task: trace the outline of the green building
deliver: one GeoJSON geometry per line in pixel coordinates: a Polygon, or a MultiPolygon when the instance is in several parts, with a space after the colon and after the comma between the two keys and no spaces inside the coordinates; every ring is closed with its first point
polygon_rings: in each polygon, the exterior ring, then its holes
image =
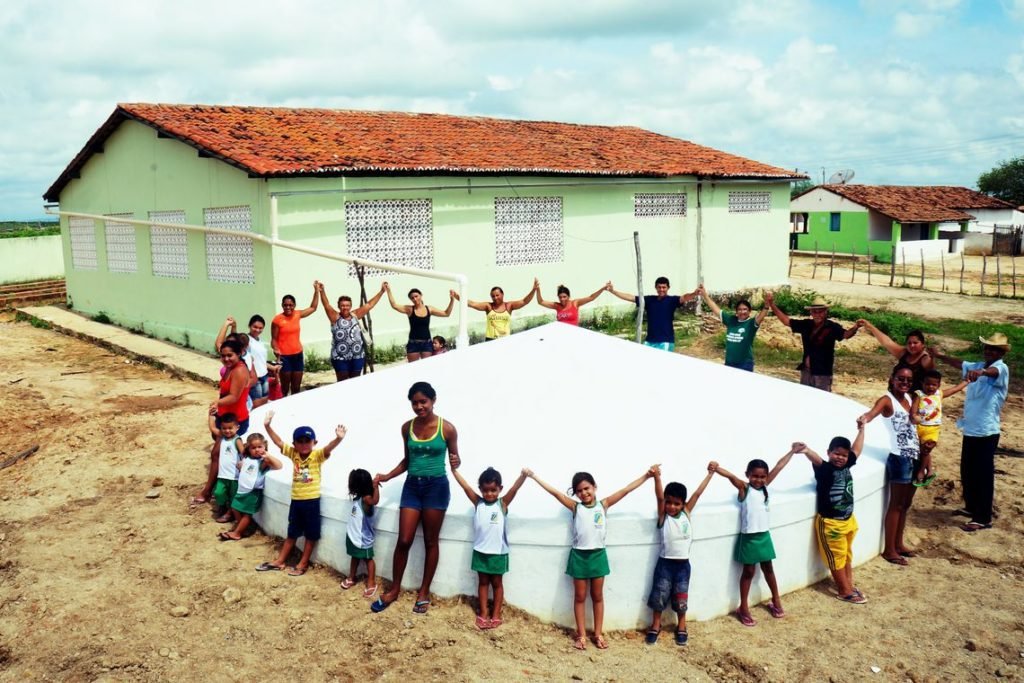
{"type": "MultiPolygon", "coordinates": [[[[69,298],[75,309],[91,315],[102,311],[119,324],[206,350],[227,314],[243,322],[256,311],[270,321],[283,294],[294,294],[301,309],[311,300],[314,280],[322,280],[333,303],[342,293],[357,298],[360,290],[353,267],[280,244],[466,276],[471,298],[485,300],[492,285],[501,285],[510,299],[523,296],[537,276],[547,299],[562,282],[582,296],[611,279],[620,290],[636,288],[633,232],[639,231],[647,293],[656,275],[668,275],[676,292],[691,289],[702,279],[712,291],[780,284],[786,279],[790,171],[640,129],[426,114],[222,106],[120,104],[43,196],[59,205],[69,298]],[[174,225],[207,227],[220,231],[211,235],[174,225]]],[[[429,306],[445,308],[452,282],[369,270],[364,285],[371,296],[387,278],[401,304],[409,287],[420,287],[429,306]]],[[[372,312],[377,340],[404,341],[409,322],[384,302],[372,312]]],[[[303,322],[303,343],[324,349],[330,340],[327,319],[319,313],[303,322]]],[[[451,333],[457,313],[447,321],[434,320],[434,333],[451,333]]],[[[481,329],[484,316],[470,311],[470,326],[481,329]]],[[[535,305],[515,314],[520,318],[545,312],[535,305]]],[[[623,304],[608,296],[594,306],[623,304]]]]}

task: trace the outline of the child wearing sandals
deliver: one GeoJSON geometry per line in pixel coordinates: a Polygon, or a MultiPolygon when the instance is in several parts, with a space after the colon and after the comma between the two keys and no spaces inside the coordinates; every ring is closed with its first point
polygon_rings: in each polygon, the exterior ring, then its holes
{"type": "Polygon", "coordinates": [[[212,483],[212,492],[217,508],[217,523],[238,522],[239,514],[232,511],[231,504],[237,491],[239,471],[238,467],[244,446],[241,438],[237,437],[239,422],[234,413],[226,413],[218,418],[215,409],[211,409],[208,419],[209,429],[215,441],[212,452],[208,481],[203,493],[208,492],[212,483]]]}
{"type": "Polygon", "coordinates": [[[806,445],[800,450],[812,464],[816,485],[816,514],[814,522],[815,534],[822,558],[829,569],[837,588],[837,599],[854,604],[865,604],[868,598],[854,585],[852,570],[852,543],[858,528],[853,512],[854,501],[853,482],[850,470],[856,463],[863,446],[864,438],[864,424],[858,420],[858,432],[853,444],[847,437],[837,436],[830,441],[826,461],[806,445]]]}
{"type": "Polygon", "coordinates": [[[252,522],[252,516],[260,509],[265,482],[266,471],[281,469],[282,463],[267,452],[267,440],[262,434],[252,433],[247,437],[241,460],[238,464],[237,490],[231,504],[232,512],[238,516],[237,522],[230,531],[219,533],[220,541],[236,541],[241,539],[252,522]]]}
{"type": "Polygon", "coordinates": [[[456,480],[474,506],[474,542],[471,568],[478,573],[478,589],[479,611],[475,622],[477,628],[482,630],[496,628],[502,625],[501,612],[503,604],[503,575],[509,571],[509,549],[506,524],[508,507],[528,475],[525,468],[505,495],[501,497],[502,485],[501,474],[493,468],[489,467],[480,474],[478,481],[479,493],[474,490],[456,468],[452,470],[456,480]],[[488,612],[488,595],[493,589],[493,608],[488,612]]]}
{"type": "Polygon", "coordinates": [[[569,492],[578,498],[579,502],[536,477],[530,469],[525,473],[572,512],[573,540],[566,571],[573,579],[574,593],[574,615],[577,629],[574,640],[574,647],[579,650],[586,650],[586,595],[589,587],[594,617],[594,643],[600,650],[609,647],[603,636],[603,589],[604,579],[610,572],[605,545],[607,510],[654,475],[656,464],[641,476],[618,491],[601,500],[597,500],[595,479],[588,472],[577,472],[573,477],[569,492]]]}
{"type": "Polygon", "coordinates": [[[293,444],[287,445],[270,425],[275,413],[269,410],[264,419],[264,427],[271,440],[292,463],[293,474],[288,522],[287,536],[275,561],[262,563],[256,567],[256,571],[279,571],[285,569],[285,563],[300,536],[306,538],[300,561],[293,567],[288,568],[288,576],[302,576],[308,569],[312,553],[321,534],[320,496],[321,466],[345,437],[347,429],[339,423],[335,430],[335,437],[322,448],[316,448],[315,430],[308,426],[300,426],[293,431],[293,444]]]}
{"type": "Polygon", "coordinates": [[[652,467],[656,495],[661,547],[647,604],[652,610],[652,624],[646,635],[645,642],[650,645],[655,644],[661,631],[662,613],[670,604],[677,615],[676,644],[683,647],[688,641],[686,618],[690,572],[689,554],[692,541],[690,514],[715,473],[710,462],[707,474],[692,496],[687,501],[687,489],[681,482],[671,482],[662,489],[660,466],[652,467]]]}
{"type": "MultiPolygon", "coordinates": [[[[929,459],[934,448],[937,444],[942,424],[942,401],[969,386],[969,381],[964,381],[950,388],[941,390],[942,373],[933,369],[924,372],[922,376],[922,389],[914,391],[914,397],[910,413],[912,422],[916,425],[922,460],[929,459]]],[[[928,477],[914,481],[917,486],[928,485],[935,477],[935,467],[929,467],[928,477]]]]}
{"type": "Polygon", "coordinates": [[[356,468],[350,472],[348,485],[352,503],[349,520],[347,525],[346,550],[351,559],[349,575],[342,582],[341,587],[346,590],[352,588],[356,583],[358,568],[361,561],[365,561],[367,569],[366,586],[363,592],[363,597],[368,598],[374,597],[378,589],[375,572],[374,549],[375,531],[373,523],[375,507],[379,501],[379,484],[375,482],[367,470],[356,468]]]}
{"type": "Polygon", "coordinates": [[[773,618],[781,618],[785,616],[772,563],[776,556],[770,533],[769,504],[768,487],[796,453],[804,451],[805,445],[797,442],[792,444],[791,448],[770,471],[766,462],[759,459],[750,460],[745,471],[747,482],[714,463],[714,471],[726,478],[737,488],[740,507],[740,530],[735,551],[735,560],[743,565],[740,581],[740,606],[736,613],[739,620],[744,626],[751,627],[757,625],[750,612],[748,601],[749,592],[758,564],[770,589],[772,598],[767,608],[773,618]]]}

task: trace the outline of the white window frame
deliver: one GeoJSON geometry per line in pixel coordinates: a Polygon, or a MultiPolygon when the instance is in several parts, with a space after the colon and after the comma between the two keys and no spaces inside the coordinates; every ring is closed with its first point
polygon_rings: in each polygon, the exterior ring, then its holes
{"type": "MultiPolygon", "coordinates": [[[[207,278],[211,281],[236,284],[255,284],[253,239],[243,236],[212,234],[205,234],[206,252],[207,278]]],[[[251,207],[247,205],[204,208],[204,226],[237,231],[241,233],[252,233],[252,216],[251,207]]]]}
{"type": "Polygon", "coordinates": [[[769,191],[729,191],[728,200],[728,213],[765,213],[770,212],[772,205],[772,193],[769,191]]]}
{"type": "MultiPolygon", "coordinates": [[[[348,201],[344,203],[347,251],[350,256],[381,262],[432,270],[434,266],[433,212],[432,199],[392,199],[348,201]]],[[[369,277],[378,277],[390,272],[369,267],[364,274],[369,277]]],[[[349,266],[349,277],[356,277],[355,266],[349,266]]]]}
{"type": "Polygon", "coordinates": [[[687,217],[687,196],[685,192],[643,192],[634,194],[634,218],[687,217]]]}
{"type": "Polygon", "coordinates": [[[494,203],[495,219],[495,265],[500,266],[532,265],[563,262],[565,238],[564,225],[564,197],[495,197],[494,203]]]}

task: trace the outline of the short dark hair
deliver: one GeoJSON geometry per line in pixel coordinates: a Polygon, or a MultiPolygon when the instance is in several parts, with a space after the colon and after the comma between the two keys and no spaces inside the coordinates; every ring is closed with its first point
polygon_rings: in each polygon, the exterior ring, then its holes
{"type": "Polygon", "coordinates": [[[908,340],[912,337],[916,337],[923,344],[927,343],[926,342],[924,334],[920,329],[915,329],[910,331],[906,335],[906,339],[908,340]]]}
{"type": "Polygon", "coordinates": [[[419,392],[431,400],[436,400],[436,392],[430,384],[424,381],[418,381],[411,386],[408,393],[408,400],[412,400],[414,395],[419,392]]]}
{"type": "MultiPolygon", "coordinates": [[[[751,459],[748,464],[744,473],[749,477],[752,471],[756,469],[763,469],[767,472],[771,471],[766,461],[759,459],[751,459]]],[[[766,485],[762,490],[766,504],[768,500],[768,491],[766,485]]]]}
{"type": "Polygon", "coordinates": [[[413,294],[420,294],[422,297],[422,291],[417,288],[411,288],[407,294],[407,298],[411,298],[413,294]]]}
{"type": "Polygon", "coordinates": [[[596,488],[596,483],[592,475],[587,472],[582,471],[575,473],[572,479],[572,485],[569,491],[572,495],[575,495],[576,491],[580,484],[587,482],[596,488]]]}
{"type": "Polygon", "coordinates": [[[218,417],[218,422],[222,425],[226,423],[238,424],[239,421],[235,413],[229,412],[222,415],[218,417]]]}
{"type": "Polygon", "coordinates": [[[254,323],[259,322],[265,326],[266,324],[265,320],[262,316],[258,314],[254,314],[250,319],[248,325],[251,327],[254,323]]]}
{"type": "Polygon", "coordinates": [[[922,380],[927,379],[936,379],[941,381],[943,375],[938,370],[934,369],[930,369],[925,371],[922,375],[922,380]]]}
{"type": "Polygon", "coordinates": [[[831,452],[839,448],[843,448],[848,450],[852,450],[852,443],[847,437],[841,436],[836,436],[830,441],[827,451],[831,452]]]}
{"type": "Polygon", "coordinates": [[[291,301],[292,305],[296,304],[296,300],[294,296],[290,294],[287,294],[283,296],[281,301],[282,305],[283,305],[285,301],[291,301]]]}
{"type": "Polygon", "coordinates": [[[753,310],[753,306],[751,305],[750,301],[744,298],[739,300],[736,304],[736,309],[740,306],[746,306],[748,309],[753,310]]]}
{"type": "Polygon", "coordinates": [[[341,302],[347,301],[352,304],[352,299],[350,296],[346,295],[341,295],[338,300],[339,304],[339,307],[341,302]]]}
{"type": "Polygon", "coordinates": [[[241,355],[242,346],[240,341],[236,338],[232,339],[225,339],[222,343],[220,347],[221,352],[226,347],[230,349],[237,355],[241,355]]]}
{"type": "Polygon", "coordinates": [[[659,276],[655,281],[655,286],[662,284],[667,285],[665,286],[670,286],[670,282],[668,278],[664,276],[659,276]]]}
{"type": "Polygon", "coordinates": [[[671,497],[680,499],[685,504],[687,497],[687,490],[684,484],[674,481],[667,484],[664,489],[664,497],[671,497]]]}
{"type": "Polygon", "coordinates": [[[492,467],[488,467],[479,475],[478,482],[479,487],[482,487],[486,484],[496,484],[500,487],[502,487],[502,478],[500,473],[492,467]]]}

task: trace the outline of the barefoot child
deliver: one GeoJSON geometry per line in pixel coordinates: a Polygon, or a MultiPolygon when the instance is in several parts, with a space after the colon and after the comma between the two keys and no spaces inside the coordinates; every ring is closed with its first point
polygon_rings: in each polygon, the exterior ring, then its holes
{"type": "Polygon", "coordinates": [[[858,528],[853,512],[854,501],[853,484],[850,468],[855,465],[863,446],[864,438],[864,425],[858,420],[858,433],[852,445],[846,437],[838,436],[833,438],[828,447],[828,460],[824,460],[806,445],[801,451],[812,464],[816,483],[816,506],[817,512],[814,523],[815,533],[822,559],[829,568],[837,589],[837,598],[848,603],[863,604],[868,600],[854,585],[852,570],[852,543],[858,528]]]}
{"type": "Polygon", "coordinates": [[[714,470],[710,462],[707,474],[692,496],[687,501],[687,488],[680,482],[670,482],[663,490],[659,466],[652,467],[655,489],[661,546],[647,605],[652,609],[652,624],[646,635],[645,642],[652,645],[656,643],[661,631],[662,613],[670,604],[677,615],[676,644],[680,646],[687,644],[686,612],[688,608],[688,592],[690,573],[689,553],[692,541],[690,514],[713,476],[714,470]]]}
{"type": "Polygon", "coordinates": [[[478,588],[479,612],[476,618],[476,627],[482,630],[502,626],[501,612],[503,604],[503,574],[509,570],[509,549],[506,525],[507,509],[528,475],[525,468],[505,495],[501,497],[502,485],[501,473],[489,466],[478,478],[479,494],[473,489],[457,469],[451,471],[474,507],[474,545],[471,568],[478,573],[478,588]],[[488,593],[493,590],[493,608],[488,612],[488,593]]]}
{"type": "Polygon", "coordinates": [[[379,503],[379,485],[365,469],[356,468],[350,472],[348,485],[352,503],[349,520],[347,525],[346,550],[351,559],[349,575],[342,582],[341,587],[346,590],[356,585],[358,568],[361,561],[365,561],[367,568],[366,586],[362,597],[371,598],[376,594],[378,587],[376,579],[373,543],[375,538],[374,519],[375,506],[379,503]]]}
{"type": "Polygon", "coordinates": [[[767,607],[774,619],[785,616],[772,563],[776,556],[770,533],[769,504],[768,487],[787,464],[795,453],[802,451],[806,446],[801,443],[793,443],[791,448],[770,471],[766,462],[759,459],[750,460],[745,471],[746,482],[716,464],[715,471],[726,478],[737,488],[740,507],[740,529],[735,552],[735,560],[743,565],[740,581],[740,605],[736,615],[744,626],[752,627],[757,625],[750,612],[748,601],[749,590],[759,563],[773,598],[767,607]]]}
{"type": "Polygon", "coordinates": [[[240,423],[234,413],[226,413],[219,418],[219,426],[215,409],[211,409],[208,419],[209,429],[215,441],[211,454],[211,461],[207,484],[203,492],[209,491],[212,483],[212,489],[217,508],[217,522],[221,523],[238,522],[238,517],[231,511],[231,503],[237,490],[238,474],[238,466],[243,448],[243,442],[237,435],[240,423]]]}
{"type": "Polygon", "coordinates": [[[578,503],[564,493],[536,477],[531,470],[527,470],[527,476],[531,478],[572,512],[573,540],[566,572],[573,578],[574,592],[574,615],[577,629],[573,646],[580,651],[586,649],[586,597],[589,586],[594,618],[594,643],[600,650],[609,647],[603,636],[603,590],[604,578],[610,571],[605,545],[606,537],[606,518],[607,510],[654,475],[654,465],[647,472],[618,491],[601,500],[597,500],[595,480],[590,473],[578,471],[573,477],[570,492],[579,499],[578,503]]]}
{"type": "Polygon", "coordinates": [[[281,462],[267,452],[267,440],[262,434],[252,433],[247,438],[238,469],[237,490],[231,504],[232,512],[238,516],[236,524],[230,531],[219,534],[220,541],[236,541],[241,539],[252,522],[252,515],[259,510],[262,500],[266,471],[282,468],[281,462]]]}
{"type": "Polygon", "coordinates": [[[942,401],[967,387],[970,382],[966,381],[947,389],[940,391],[942,376],[939,371],[932,369],[924,372],[922,376],[922,389],[916,390],[910,414],[912,420],[916,425],[920,448],[921,459],[928,471],[927,477],[923,476],[924,472],[919,472],[915,482],[915,486],[925,486],[934,479],[935,470],[931,462],[931,454],[938,441],[942,423],[942,401]]]}
{"type": "Polygon", "coordinates": [[[289,568],[287,573],[291,576],[302,576],[308,569],[311,555],[321,533],[320,499],[321,466],[345,437],[346,429],[341,423],[335,428],[335,437],[321,449],[315,448],[316,443],[315,432],[311,427],[303,426],[296,428],[293,433],[293,444],[287,445],[270,425],[275,412],[271,411],[266,414],[264,421],[265,430],[272,441],[293,464],[293,477],[287,536],[275,561],[263,563],[256,567],[257,571],[283,570],[288,556],[294,548],[298,537],[305,537],[305,542],[301,558],[295,566],[289,568]]]}

